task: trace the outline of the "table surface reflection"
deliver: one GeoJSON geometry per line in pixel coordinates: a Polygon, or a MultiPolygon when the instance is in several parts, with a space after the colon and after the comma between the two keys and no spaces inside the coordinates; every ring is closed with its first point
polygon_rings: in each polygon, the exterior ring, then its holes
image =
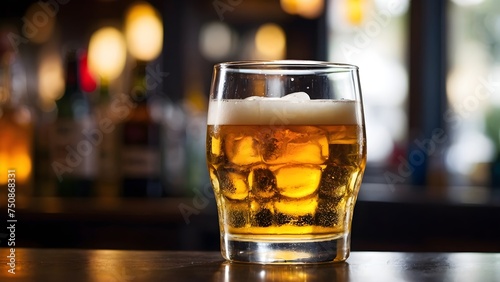
{"type": "Polygon", "coordinates": [[[15,249],[15,274],[8,272],[13,265],[9,265],[10,249],[2,248],[0,260],[1,266],[0,281],[182,281],[500,281],[500,254],[496,253],[409,253],[387,252],[353,252],[346,263],[307,265],[259,265],[232,263],[225,262],[218,252],[147,251],[99,250],[53,249],[15,249]]]}

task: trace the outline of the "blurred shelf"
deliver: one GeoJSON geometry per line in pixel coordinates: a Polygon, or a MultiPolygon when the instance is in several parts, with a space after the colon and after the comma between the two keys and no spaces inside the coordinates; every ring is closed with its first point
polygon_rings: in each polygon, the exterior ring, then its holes
{"type": "Polygon", "coordinates": [[[361,188],[354,214],[352,228],[352,248],[359,250],[381,250],[430,251],[434,250],[445,251],[469,251],[500,252],[500,218],[500,191],[485,187],[428,187],[390,186],[383,184],[365,184],[361,188]]]}
{"type": "Polygon", "coordinates": [[[420,186],[394,185],[370,183],[364,183],[360,190],[358,200],[370,202],[397,203],[420,204],[430,204],[454,206],[467,206],[500,207],[500,189],[493,189],[489,187],[469,186],[457,187],[459,186],[447,187],[434,187],[420,186]]]}
{"type": "MultiPolygon", "coordinates": [[[[106,197],[94,198],[71,198],[37,197],[23,201],[17,208],[16,244],[23,247],[118,249],[195,250],[219,250],[219,231],[215,202],[213,198],[181,198],[135,199],[106,197]]],[[[460,187],[445,189],[426,189],[422,187],[389,186],[380,184],[363,184],[356,205],[352,227],[352,250],[397,251],[469,251],[500,252],[500,204],[498,191],[482,187],[460,187]]],[[[1,214],[0,219],[6,223],[6,214],[1,214]]]]}
{"type": "Polygon", "coordinates": [[[183,214],[184,209],[188,213],[192,213],[198,217],[211,216],[216,214],[214,203],[205,199],[199,200],[195,198],[115,198],[112,197],[78,198],[39,197],[34,197],[23,203],[18,209],[18,216],[30,219],[38,219],[76,220],[95,221],[130,222],[139,221],[145,223],[181,223],[185,222],[183,214]],[[200,203],[193,203],[193,201],[200,201],[200,203]]]}

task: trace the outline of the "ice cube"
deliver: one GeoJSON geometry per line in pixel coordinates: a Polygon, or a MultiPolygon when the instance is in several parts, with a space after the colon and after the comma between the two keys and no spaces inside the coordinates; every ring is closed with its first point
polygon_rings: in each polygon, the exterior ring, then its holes
{"type": "Polygon", "coordinates": [[[276,213],[278,213],[295,216],[303,216],[309,214],[314,214],[317,208],[318,202],[318,197],[316,196],[309,197],[300,199],[282,199],[275,202],[275,207],[276,213]]]}
{"type": "Polygon", "coordinates": [[[345,144],[330,144],[329,146],[330,156],[330,160],[334,163],[341,165],[345,165],[358,166],[360,163],[361,154],[359,152],[359,144],[353,143],[349,143],[345,144]]]}
{"type": "Polygon", "coordinates": [[[267,134],[263,141],[264,146],[262,150],[262,155],[265,163],[270,164],[282,164],[286,163],[297,164],[323,164],[328,158],[329,153],[326,133],[327,132],[320,128],[311,126],[293,126],[295,127],[290,127],[286,130],[278,130],[269,134],[267,134]]]}
{"type": "Polygon", "coordinates": [[[314,194],[318,188],[321,177],[321,167],[309,165],[291,165],[280,168],[275,173],[277,182],[277,186],[280,194],[286,197],[295,198],[301,198],[314,194]]]}
{"type": "Polygon", "coordinates": [[[291,163],[296,163],[323,164],[328,159],[329,153],[326,132],[319,128],[311,126],[308,126],[304,128],[300,128],[300,131],[296,132],[294,137],[286,145],[286,151],[285,155],[290,158],[291,163]]]}
{"type": "Polygon", "coordinates": [[[279,201],[276,201],[275,204],[276,221],[278,225],[290,224],[298,226],[313,225],[314,223],[314,214],[317,208],[318,203],[318,199],[317,195],[313,195],[313,196],[305,198],[297,199],[290,199],[284,198],[279,201]]]}
{"type": "Polygon", "coordinates": [[[252,195],[258,198],[269,198],[274,196],[277,190],[276,178],[273,173],[269,170],[261,168],[258,168],[251,171],[248,178],[248,181],[252,195]]]}
{"type": "Polygon", "coordinates": [[[284,100],[299,101],[305,101],[310,100],[310,96],[306,93],[304,92],[295,92],[286,95],[280,98],[284,100]]]}
{"type": "Polygon", "coordinates": [[[220,156],[221,152],[221,142],[220,138],[214,136],[213,135],[211,139],[210,137],[209,146],[211,154],[217,157],[220,156]]]}
{"type": "Polygon", "coordinates": [[[219,194],[220,192],[220,188],[218,176],[216,169],[211,165],[209,165],[209,172],[210,178],[214,192],[216,193],[214,194],[219,194]]]}
{"type": "Polygon", "coordinates": [[[248,165],[256,163],[262,161],[258,149],[258,142],[250,135],[245,135],[241,133],[230,133],[226,138],[226,140],[233,140],[230,142],[224,142],[225,153],[231,163],[238,165],[248,165]]]}
{"type": "Polygon", "coordinates": [[[241,200],[247,198],[249,189],[246,181],[247,175],[240,173],[230,171],[220,167],[217,171],[218,179],[220,190],[224,196],[230,199],[237,200],[241,200]]]}
{"type": "Polygon", "coordinates": [[[265,163],[270,164],[277,164],[281,163],[280,159],[285,153],[284,149],[285,149],[284,145],[289,141],[285,130],[281,130],[282,128],[277,129],[273,128],[263,128],[258,137],[259,142],[261,147],[260,150],[263,159],[265,163]]]}

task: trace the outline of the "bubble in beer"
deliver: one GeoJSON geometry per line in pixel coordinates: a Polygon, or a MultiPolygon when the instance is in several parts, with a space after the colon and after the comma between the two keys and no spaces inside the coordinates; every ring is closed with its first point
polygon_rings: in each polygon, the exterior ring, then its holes
{"type": "Polygon", "coordinates": [[[327,165],[323,171],[318,191],[321,198],[328,198],[330,197],[335,198],[339,198],[344,196],[350,181],[351,174],[356,169],[349,167],[343,166],[327,165]]]}
{"type": "Polygon", "coordinates": [[[246,222],[246,217],[245,215],[246,211],[240,210],[231,210],[229,213],[229,225],[232,227],[237,228],[245,226],[246,222]]]}
{"type": "Polygon", "coordinates": [[[277,213],[276,216],[276,221],[277,225],[281,226],[282,225],[288,224],[293,221],[293,216],[281,213],[277,213]]]}
{"type": "Polygon", "coordinates": [[[262,209],[256,213],[254,217],[255,225],[259,226],[260,227],[268,227],[272,225],[273,223],[273,215],[270,209],[262,209]]]}
{"type": "Polygon", "coordinates": [[[250,172],[248,180],[250,188],[252,192],[256,197],[265,198],[269,198],[274,196],[277,190],[276,179],[274,175],[270,170],[261,168],[257,168],[250,172]]]}
{"type": "Polygon", "coordinates": [[[242,227],[246,225],[246,215],[247,211],[243,210],[230,210],[229,215],[229,224],[231,227],[238,228],[242,227]]]}
{"type": "Polygon", "coordinates": [[[238,228],[243,227],[246,225],[249,212],[248,209],[248,205],[246,201],[232,200],[228,199],[224,199],[223,204],[228,207],[228,211],[226,215],[226,221],[231,227],[238,228]]]}
{"type": "Polygon", "coordinates": [[[318,205],[315,215],[315,224],[319,226],[328,227],[333,227],[339,224],[339,212],[337,209],[337,204],[330,200],[324,199],[320,199],[318,205]]]}
{"type": "Polygon", "coordinates": [[[314,219],[312,215],[313,214],[309,214],[302,216],[298,216],[298,220],[295,223],[296,226],[306,226],[313,225],[314,223],[314,219]]]}

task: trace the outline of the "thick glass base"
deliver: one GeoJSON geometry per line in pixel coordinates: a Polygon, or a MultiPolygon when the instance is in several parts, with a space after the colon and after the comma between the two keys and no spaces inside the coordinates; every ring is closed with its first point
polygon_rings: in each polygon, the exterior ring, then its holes
{"type": "Polygon", "coordinates": [[[314,263],[343,262],[348,258],[350,251],[350,235],[346,234],[342,236],[334,238],[317,240],[286,241],[282,242],[268,241],[247,241],[237,240],[228,235],[222,237],[222,254],[225,259],[230,261],[266,264],[291,264],[314,263]]]}

